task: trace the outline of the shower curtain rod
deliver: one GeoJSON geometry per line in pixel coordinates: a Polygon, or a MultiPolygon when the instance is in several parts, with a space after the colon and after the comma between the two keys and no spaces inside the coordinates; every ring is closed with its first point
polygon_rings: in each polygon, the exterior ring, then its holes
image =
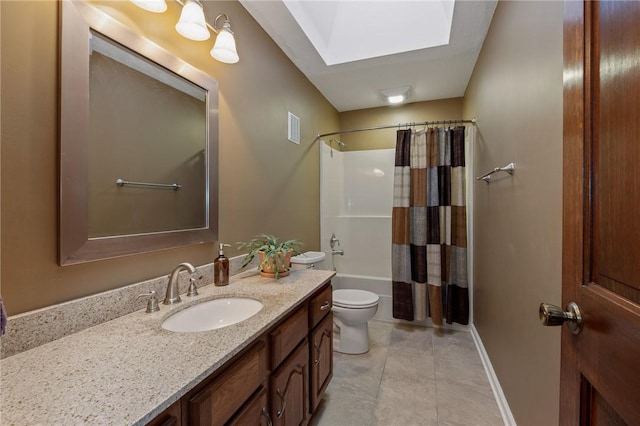
{"type": "Polygon", "coordinates": [[[469,123],[476,125],[476,118],[468,120],[439,120],[431,121],[415,122],[403,123],[391,125],[384,125],[372,127],[346,130],[320,134],[317,135],[314,141],[326,136],[330,136],[334,135],[367,131],[379,130],[384,129],[406,127],[421,126],[425,126],[437,124],[469,123]]]}

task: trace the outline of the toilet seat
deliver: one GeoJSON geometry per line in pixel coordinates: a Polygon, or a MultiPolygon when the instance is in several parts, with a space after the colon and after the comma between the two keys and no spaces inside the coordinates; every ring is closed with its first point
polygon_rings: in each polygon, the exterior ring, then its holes
{"type": "Polygon", "coordinates": [[[379,302],[379,296],[376,294],[365,290],[347,289],[333,290],[333,305],[339,307],[353,309],[364,309],[376,306],[379,302]]]}

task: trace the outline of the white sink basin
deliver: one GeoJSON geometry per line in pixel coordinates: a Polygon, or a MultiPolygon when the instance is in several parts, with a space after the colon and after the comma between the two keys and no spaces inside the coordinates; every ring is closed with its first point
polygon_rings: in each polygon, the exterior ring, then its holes
{"type": "Polygon", "coordinates": [[[251,317],[260,311],[264,305],[260,302],[251,298],[235,297],[227,297],[199,303],[183,310],[177,312],[163,321],[161,327],[167,330],[177,332],[195,332],[204,331],[222,328],[242,321],[251,317]]]}

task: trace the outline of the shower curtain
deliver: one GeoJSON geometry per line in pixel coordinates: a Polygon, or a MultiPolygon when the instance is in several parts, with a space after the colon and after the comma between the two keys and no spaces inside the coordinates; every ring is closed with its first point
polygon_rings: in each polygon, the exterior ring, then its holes
{"type": "Polygon", "coordinates": [[[430,128],[418,132],[409,129],[397,131],[392,222],[392,253],[393,317],[406,320],[424,320],[430,315],[434,325],[443,325],[443,318],[448,323],[468,324],[469,310],[467,259],[465,146],[465,126],[458,126],[454,128],[430,128]]]}

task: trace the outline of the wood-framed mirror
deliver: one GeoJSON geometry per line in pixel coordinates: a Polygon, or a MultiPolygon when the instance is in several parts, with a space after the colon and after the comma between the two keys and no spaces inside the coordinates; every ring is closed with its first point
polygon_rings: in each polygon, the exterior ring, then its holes
{"type": "Polygon", "coordinates": [[[215,80],[98,9],[84,2],[62,1],[61,5],[60,70],[60,157],[59,264],[68,265],[213,241],[217,239],[218,191],[217,184],[218,104],[218,86],[215,80]]]}

